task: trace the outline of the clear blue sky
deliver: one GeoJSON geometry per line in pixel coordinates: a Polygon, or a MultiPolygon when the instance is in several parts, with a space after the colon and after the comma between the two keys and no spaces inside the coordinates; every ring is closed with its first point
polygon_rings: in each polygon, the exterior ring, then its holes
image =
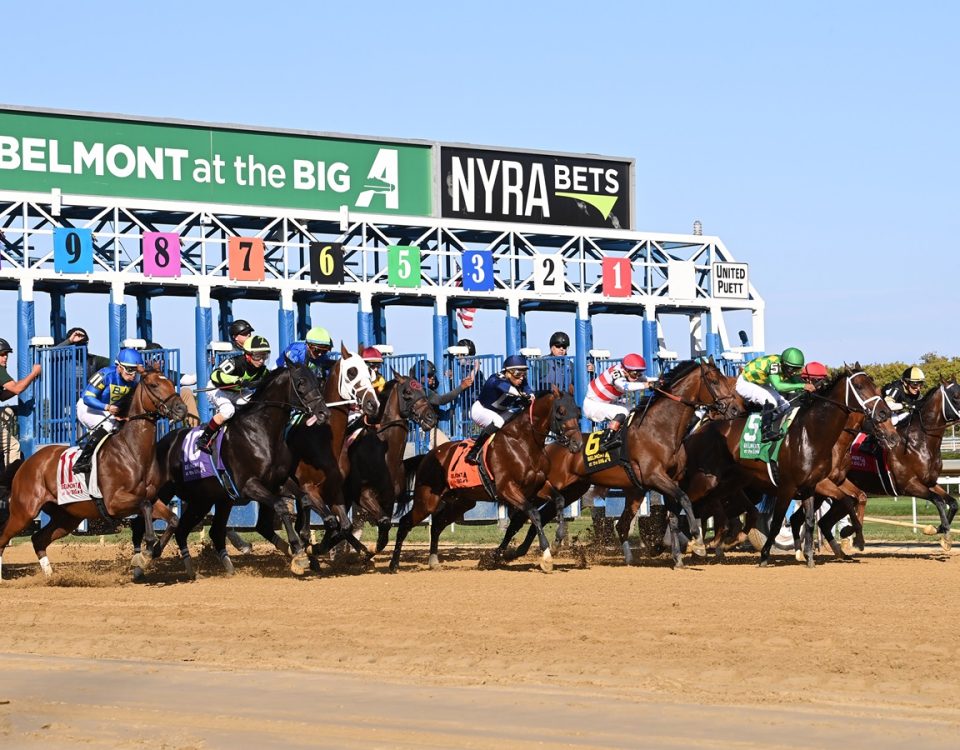
{"type": "MultiPolygon", "coordinates": [[[[824,362],[913,360],[929,350],[956,356],[956,251],[950,244],[960,235],[956,31],[960,24],[960,7],[950,3],[824,2],[793,4],[758,2],[511,2],[475,3],[276,3],[216,2],[15,4],[5,8],[3,103],[161,117],[636,157],[638,230],[688,233],[695,218],[751,268],[751,279],[767,303],[767,350],[795,345],[824,362]]],[[[502,314],[480,311],[475,330],[480,349],[499,351],[503,345],[502,314]]],[[[106,316],[69,303],[70,322],[90,326],[95,350],[106,349],[106,316]]],[[[555,327],[571,329],[572,316],[530,317],[530,339],[544,341],[555,327]]],[[[623,324],[598,324],[595,345],[623,353],[623,324]]],[[[276,330],[275,306],[236,308],[268,332],[276,330]]],[[[352,310],[330,315],[334,332],[353,344],[356,326],[352,310]]],[[[0,314],[12,336],[15,296],[0,294],[0,314]]],[[[181,326],[157,320],[155,338],[168,345],[181,326]]],[[[418,348],[399,333],[392,339],[399,351],[418,348]]],[[[428,315],[419,310],[390,318],[398,332],[407,315],[428,315]]],[[[43,308],[38,306],[38,328],[46,327],[43,308]]]]}

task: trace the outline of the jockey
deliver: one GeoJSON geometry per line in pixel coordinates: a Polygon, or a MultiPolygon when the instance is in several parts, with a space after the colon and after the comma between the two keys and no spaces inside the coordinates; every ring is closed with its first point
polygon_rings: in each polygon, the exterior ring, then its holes
{"type": "Polygon", "coordinates": [[[333,344],[332,339],[327,329],[320,327],[313,327],[308,332],[304,342],[295,342],[289,345],[280,355],[275,362],[278,367],[284,366],[287,360],[296,363],[305,364],[316,376],[321,384],[326,380],[337,359],[331,352],[333,344]]]}
{"type": "Polygon", "coordinates": [[[139,371],[143,366],[143,357],[137,350],[125,348],[120,351],[114,364],[98,370],[90,379],[77,404],[77,419],[90,431],[85,444],[74,465],[74,472],[90,474],[93,451],[102,438],[118,429],[116,415],[126,409],[139,379],[139,371]]]}
{"type": "Polygon", "coordinates": [[[790,404],[782,394],[804,390],[810,392],[817,389],[812,383],[804,383],[800,378],[801,369],[804,365],[804,354],[796,347],[789,347],[779,355],[774,354],[760,357],[749,362],[737,379],[736,392],[749,402],[760,405],[762,409],[761,426],[761,440],[767,442],[778,439],[781,435],[779,429],[774,429],[774,425],[790,410],[790,404]]]}
{"type": "Polygon", "coordinates": [[[381,394],[385,386],[386,382],[385,378],[380,371],[384,360],[380,350],[372,346],[368,346],[363,349],[361,353],[361,357],[368,366],[370,371],[370,379],[377,394],[381,394]]]}
{"type": "Polygon", "coordinates": [[[249,336],[253,334],[253,328],[249,322],[243,319],[237,319],[230,324],[228,331],[230,339],[235,349],[242,351],[244,342],[249,336]]]}
{"type": "Polygon", "coordinates": [[[591,382],[584,400],[582,414],[586,418],[596,422],[609,421],[601,437],[600,450],[604,452],[620,444],[619,431],[629,412],[627,407],[616,402],[627,392],[647,389],[650,385],[645,379],[641,380],[646,364],[644,359],[640,354],[630,353],[623,358],[622,363],[610,366],[591,382]]]}
{"type": "Polygon", "coordinates": [[[237,406],[242,406],[249,402],[249,396],[268,373],[266,365],[270,352],[269,342],[262,336],[254,334],[246,339],[243,346],[243,353],[221,362],[211,373],[208,389],[214,389],[210,394],[210,400],[216,408],[216,412],[197,438],[196,444],[198,449],[208,454],[212,453],[215,434],[224,423],[234,415],[237,406]]]}
{"type": "Polygon", "coordinates": [[[476,424],[483,428],[466,457],[466,462],[475,465],[479,463],[482,446],[505,422],[504,415],[512,413],[527,407],[534,393],[527,382],[528,363],[523,355],[511,355],[504,360],[503,370],[490,376],[483,385],[478,399],[471,408],[471,416],[476,424]]]}
{"type": "Polygon", "coordinates": [[[885,401],[892,411],[895,412],[891,420],[894,425],[910,415],[919,403],[923,386],[925,382],[925,374],[918,366],[911,366],[906,368],[899,379],[884,386],[881,391],[885,401]]]}

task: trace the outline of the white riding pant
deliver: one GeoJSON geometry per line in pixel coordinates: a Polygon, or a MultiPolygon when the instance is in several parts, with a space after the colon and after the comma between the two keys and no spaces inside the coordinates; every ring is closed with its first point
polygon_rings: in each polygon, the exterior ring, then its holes
{"type": "Polygon", "coordinates": [[[584,400],[583,404],[582,413],[585,418],[595,422],[600,422],[609,421],[615,419],[622,423],[624,419],[629,413],[629,409],[623,405],[613,402],[607,402],[597,399],[592,398],[588,395],[584,400]]]}
{"type": "Polygon", "coordinates": [[[775,407],[785,406],[789,402],[771,385],[759,385],[746,380],[742,375],[738,377],[736,384],[736,392],[746,400],[759,405],[770,404],[775,407]]]}
{"type": "MultiPolygon", "coordinates": [[[[209,392],[209,398],[216,409],[217,413],[221,415],[225,421],[230,419],[235,413],[237,407],[249,403],[249,392],[245,391],[238,391],[217,389],[209,392]]],[[[208,383],[208,388],[216,388],[212,383],[208,383]]]]}
{"type": "Polygon", "coordinates": [[[115,432],[119,426],[113,414],[108,414],[103,410],[88,407],[82,400],[78,401],[76,409],[78,421],[86,428],[91,431],[99,426],[103,428],[109,433],[115,432]]]}
{"type": "Polygon", "coordinates": [[[471,411],[471,417],[476,424],[483,427],[493,424],[498,428],[503,427],[505,421],[502,415],[493,410],[485,407],[478,401],[473,404],[471,411]]]}

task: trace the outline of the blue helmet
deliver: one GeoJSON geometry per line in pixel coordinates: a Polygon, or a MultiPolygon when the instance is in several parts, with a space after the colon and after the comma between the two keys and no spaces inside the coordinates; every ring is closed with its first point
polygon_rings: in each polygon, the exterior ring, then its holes
{"type": "Polygon", "coordinates": [[[140,352],[134,349],[125,348],[120,350],[116,360],[116,364],[129,367],[144,366],[144,361],[140,352]]]}
{"type": "Polygon", "coordinates": [[[504,370],[511,369],[527,369],[528,367],[526,357],[522,355],[511,355],[504,360],[503,368],[504,370]]]}

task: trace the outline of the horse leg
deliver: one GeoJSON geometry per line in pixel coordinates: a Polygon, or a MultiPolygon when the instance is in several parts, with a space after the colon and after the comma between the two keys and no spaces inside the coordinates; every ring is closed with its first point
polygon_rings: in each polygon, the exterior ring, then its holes
{"type": "Polygon", "coordinates": [[[632,565],[633,561],[632,550],[630,546],[629,537],[630,528],[634,519],[639,511],[642,500],[642,496],[639,492],[627,490],[625,494],[625,504],[624,509],[620,516],[615,523],[615,528],[624,558],[625,565],[632,565]]]}
{"type": "MultiPolygon", "coordinates": [[[[260,506],[255,529],[264,539],[273,545],[275,549],[279,551],[286,556],[290,556],[290,548],[288,543],[275,531],[274,526],[275,515],[272,507],[268,506],[260,506]]],[[[305,528],[309,529],[309,523],[307,523],[305,528]]]]}
{"type": "Polygon", "coordinates": [[[936,507],[941,521],[940,525],[937,529],[937,533],[942,535],[940,545],[943,550],[947,551],[951,548],[952,544],[950,537],[950,519],[948,515],[947,503],[943,496],[934,489],[930,489],[927,494],[926,499],[930,500],[936,507]]]}
{"type": "Polygon", "coordinates": [[[48,577],[52,575],[52,567],[47,556],[46,549],[49,544],[67,535],[77,528],[82,519],[71,515],[61,506],[49,504],[47,510],[50,520],[38,531],[33,534],[31,538],[38,561],[43,572],[48,577]]]}
{"type": "MultiPolygon", "coordinates": [[[[399,569],[400,557],[403,543],[410,530],[438,508],[446,483],[436,476],[434,486],[425,481],[416,485],[412,507],[399,521],[394,548],[389,567],[389,572],[397,573],[399,569]]],[[[423,472],[424,476],[431,468],[425,461],[421,465],[418,476],[423,472]]],[[[443,469],[437,464],[435,469],[436,473],[442,475],[443,469]]]]}
{"type": "Polygon", "coordinates": [[[227,576],[234,576],[235,569],[226,547],[227,527],[228,519],[233,506],[232,502],[224,500],[216,503],[215,510],[210,529],[210,540],[227,576]]]}
{"type": "Polygon", "coordinates": [[[188,538],[190,533],[197,525],[202,523],[206,515],[211,509],[213,505],[212,501],[190,500],[182,506],[183,510],[181,518],[174,534],[186,574],[192,580],[196,579],[196,570],[190,554],[188,538]]]}
{"type": "Polygon", "coordinates": [[[543,572],[548,573],[553,571],[553,561],[549,541],[543,529],[540,512],[535,504],[528,502],[524,502],[523,507],[532,525],[536,530],[539,539],[541,550],[541,558],[540,567],[543,572]]]}
{"type": "Polygon", "coordinates": [[[431,521],[430,532],[430,545],[428,561],[428,565],[431,570],[439,570],[441,567],[438,554],[439,538],[442,532],[459,516],[463,507],[449,501],[444,507],[434,513],[431,521]]]}
{"type": "MultiPolygon", "coordinates": [[[[793,537],[795,550],[795,555],[798,561],[802,561],[802,552],[803,538],[804,512],[803,508],[798,507],[790,517],[789,521],[793,537]]],[[[777,535],[773,534],[774,538],[777,535]]]]}
{"type": "Polygon", "coordinates": [[[524,515],[516,511],[510,515],[509,523],[502,540],[500,544],[493,554],[494,562],[498,562],[501,559],[507,562],[517,559],[526,553],[532,540],[535,535],[535,530],[531,528],[521,545],[515,551],[508,548],[510,543],[516,534],[523,526],[527,519],[524,515]]]}
{"type": "Polygon", "coordinates": [[[676,509],[668,506],[668,528],[670,533],[671,547],[671,555],[673,559],[673,566],[675,570],[686,568],[682,558],[682,546],[680,540],[681,533],[679,527],[679,515],[676,509]]]}
{"type": "Polygon", "coordinates": [[[781,527],[790,501],[790,496],[788,495],[786,500],[782,500],[778,495],[774,509],[770,527],[770,531],[760,553],[759,567],[768,567],[770,554],[776,535],[781,527]]]}
{"type": "Polygon", "coordinates": [[[839,500],[831,498],[831,507],[822,515],[818,525],[823,537],[836,557],[842,560],[849,560],[850,558],[843,550],[833,535],[833,527],[845,514],[854,518],[852,500],[845,496],[839,500]]]}
{"type": "Polygon", "coordinates": [[[815,557],[813,548],[816,523],[816,517],[813,496],[809,495],[801,501],[805,516],[804,533],[804,555],[809,568],[815,567],[815,557]]]}

